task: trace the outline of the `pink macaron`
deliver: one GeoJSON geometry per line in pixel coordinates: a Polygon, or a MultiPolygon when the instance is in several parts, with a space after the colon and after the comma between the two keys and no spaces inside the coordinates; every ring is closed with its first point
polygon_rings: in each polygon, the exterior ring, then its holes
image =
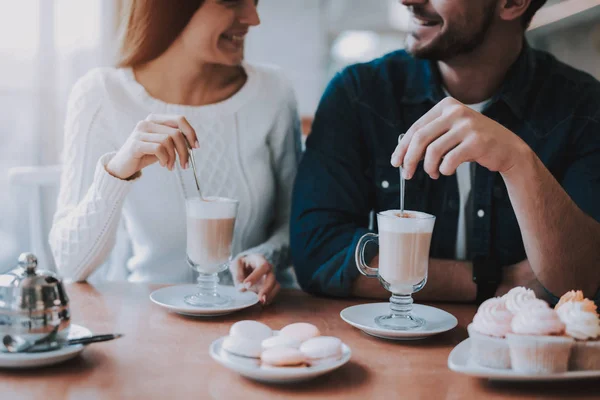
{"type": "Polygon", "coordinates": [[[321,334],[319,330],[316,326],[309,323],[299,322],[301,323],[294,323],[286,326],[282,328],[279,334],[282,336],[286,336],[294,338],[301,342],[320,336],[321,334]]]}
{"type": "Polygon", "coordinates": [[[306,355],[297,349],[288,347],[275,347],[262,352],[261,359],[263,366],[270,367],[304,367],[306,364],[306,355]]]}
{"type": "Polygon", "coordinates": [[[339,338],[328,336],[322,336],[310,339],[302,343],[299,350],[306,356],[309,365],[314,366],[339,360],[342,356],[343,352],[342,347],[342,343],[339,338]]]}

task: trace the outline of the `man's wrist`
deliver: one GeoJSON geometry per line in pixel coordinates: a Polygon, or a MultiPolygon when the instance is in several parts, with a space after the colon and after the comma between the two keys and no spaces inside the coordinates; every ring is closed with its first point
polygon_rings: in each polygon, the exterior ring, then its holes
{"type": "Polygon", "coordinates": [[[538,158],[534,151],[524,142],[522,142],[515,152],[515,162],[509,170],[500,173],[502,176],[506,183],[515,181],[518,179],[528,179],[524,177],[530,176],[537,166],[538,158]]]}

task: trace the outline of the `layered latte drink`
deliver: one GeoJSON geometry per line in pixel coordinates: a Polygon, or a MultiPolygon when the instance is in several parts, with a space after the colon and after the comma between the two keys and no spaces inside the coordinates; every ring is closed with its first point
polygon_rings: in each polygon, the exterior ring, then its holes
{"type": "Polygon", "coordinates": [[[403,294],[409,294],[414,292],[415,287],[425,283],[427,276],[431,238],[433,229],[433,225],[427,214],[410,211],[402,215],[398,212],[392,210],[381,213],[381,218],[378,218],[379,230],[379,276],[389,285],[389,289],[392,293],[403,294]],[[414,220],[401,222],[400,219],[414,220]]]}
{"type": "Polygon", "coordinates": [[[392,293],[390,300],[390,314],[375,316],[375,323],[379,326],[387,329],[404,331],[421,328],[427,322],[422,318],[412,314],[413,304],[412,294],[422,289],[427,281],[430,245],[435,221],[435,216],[420,212],[410,211],[389,210],[377,213],[377,219],[379,234],[369,233],[362,236],[358,241],[355,253],[355,261],[358,269],[365,276],[379,279],[385,289],[392,293]],[[371,243],[378,243],[379,251],[378,266],[372,266],[365,258],[365,249],[371,243]]]}
{"type": "Polygon", "coordinates": [[[213,197],[202,199],[187,200],[187,249],[188,261],[193,269],[204,274],[215,274],[225,269],[231,257],[231,252],[237,208],[237,201],[229,199],[213,197]]]}

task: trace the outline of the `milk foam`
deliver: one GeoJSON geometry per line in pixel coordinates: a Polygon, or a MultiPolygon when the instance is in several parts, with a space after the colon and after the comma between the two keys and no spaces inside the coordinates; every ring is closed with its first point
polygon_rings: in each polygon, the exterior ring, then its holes
{"type": "Polygon", "coordinates": [[[207,197],[203,199],[196,198],[187,200],[186,205],[187,214],[188,218],[203,219],[227,219],[236,218],[237,212],[237,200],[218,197],[207,197]]]}
{"type": "Polygon", "coordinates": [[[405,210],[405,212],[415,217],[413,218],[405,218],[399,217],[395,214],[400,214],[400,210],[387,210],[378,214],[378,227],[379,231],[383,231],[399,233],[428,233],[433,231],[435,219],[432,215],[421,212],[405,210]]]}

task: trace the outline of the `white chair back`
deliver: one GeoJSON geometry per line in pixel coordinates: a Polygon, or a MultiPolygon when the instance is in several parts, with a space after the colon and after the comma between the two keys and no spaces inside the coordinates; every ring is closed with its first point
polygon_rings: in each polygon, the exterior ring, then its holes
{"type": "Polygon", "coordinates": [[[26,193],[26,195],[20,196],[27,204],[28,209],[29,227],[29,233],[31,246],[31,250],[38,258],[39,265],[46,269],[51,269],[55,266],[51,255],[48,251],[47,238],[47,232],[44,220],[44,205],[42,199],[42,189],[47,188],[56,188],[59,186],[62,167],[59,165],[51,165],[49,166],[36,166],[16,167],[9,169],[8,175],[11,188],[13,193],[26,193]]]}

